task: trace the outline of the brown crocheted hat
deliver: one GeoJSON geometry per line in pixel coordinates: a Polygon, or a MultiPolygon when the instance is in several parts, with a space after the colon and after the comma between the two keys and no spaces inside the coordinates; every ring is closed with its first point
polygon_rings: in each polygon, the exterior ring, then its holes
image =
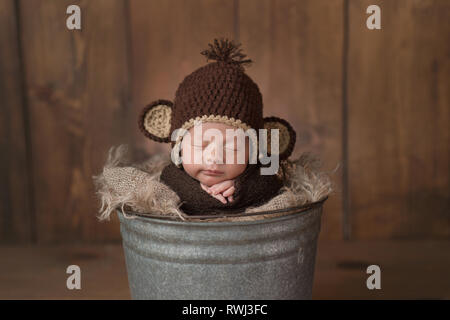
{"type": "MultiPolygon", "coordinates": [[[[201,52],[209,60],[217,60],[196,70],[187,76],[180,84],[175,95],[174,103],[168,100],[157,100],[147,105],[143,110],[139,118],[139,126],[143,133],[149,138],[159,142],[171,142],[172,147],[181,142],[182,134],[178,135],[171,141],[172,134],[175,130],[180,128],[188,130],[197,122],[218,122],[230,125],[245,130],[252,128],[258,132],[258,129],[279,129],[279,153],[280,159],[287,159],[292,152],[295,144],[296,134],[289,123],[285,120],[275,117],[263,118],[263,107],[262,96],[256,83],[246,74],[243,66],[252,63],[251,59],[243,59],[247,56],[241,53],[240,45],[223,38],[219,40],[215,39],[213,44],[209,44],[209,49],[201,52]]],[[[270,154],[270,139],[267,147],[270,154]]]]}

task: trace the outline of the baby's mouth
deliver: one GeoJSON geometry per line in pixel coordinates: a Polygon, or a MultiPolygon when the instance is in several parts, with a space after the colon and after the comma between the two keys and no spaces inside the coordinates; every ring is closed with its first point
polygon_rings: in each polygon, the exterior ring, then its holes
{"type": "Polygon", "coordinates": [[[203,170],[202,172],[206,175],[215,176],[219,176],[223,174],[223,172],[218,170],[203,170]]]}

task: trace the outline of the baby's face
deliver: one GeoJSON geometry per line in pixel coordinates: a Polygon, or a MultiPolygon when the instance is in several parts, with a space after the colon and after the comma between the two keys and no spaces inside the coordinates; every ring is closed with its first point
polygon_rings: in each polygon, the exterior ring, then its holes
{"type": "Polygon", "coordinates": [[[220,123],[206,122],[190,129],[188,135],[184,136],[181,146],[182,162],[184,170],[192,177],[196,179],[208,187],[226,180],[230,180],[234,179],[238,176],[246,169],[249,157],[249,147],[248,136],[241,140],[244,143],[239,143],[239,139],[235,136],[230,135],[231,132],[236,132],[236,128],[232,126],[220,123]],[[219,141],[214,135],[219,132],[222,141],[219,141]],[[197,130],[197,136],[193,131],[197,130]],[[227,129],[233,131],[228,131],[228,138],[227,135],[227,129]]]}

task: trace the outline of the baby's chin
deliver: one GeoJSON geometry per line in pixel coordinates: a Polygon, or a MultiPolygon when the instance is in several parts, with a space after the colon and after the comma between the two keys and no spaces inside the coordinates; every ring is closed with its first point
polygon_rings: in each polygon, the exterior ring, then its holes
{"type": "Polygon", "coordinates": [[[209,187],[213,185],[224,181],[228,179],[225,174],[220,175],[216,176],[213,176],[202,173],[204,172],[199,172],[195,178],[200,182],[205,185],[209,187]]]}

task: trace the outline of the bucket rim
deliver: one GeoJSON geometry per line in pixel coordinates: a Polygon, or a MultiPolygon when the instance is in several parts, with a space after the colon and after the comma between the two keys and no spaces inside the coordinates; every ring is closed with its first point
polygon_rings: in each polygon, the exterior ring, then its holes
{"type": "MultiPolygon", "coordinates": [[[[197,219],[195,220],[175,220],[173,216],[169,216],[154,214],[144,214],[129,210],[125,210],[126,215],[131,215],[131,220],[138,220],[147,223],[156,223],[178,225],[207,226],[240,225],[259,224],[273,222],[293,218],[294,216],[306,214],[312,210],[322,206],[324,202],[328,199],[328,195],[321,200],[306,204],[287,208],[274,210],[240,214],[228,215],[190,215],[188,219],[197,219]],[[289,211],[293,211],[284,215],[278,216],[272,218],[252,220],[232,221],[211,221],[210,219],[241,217],[247,217],[289,212],[289,211]],[[208,221],[200,221],[202,220],[210,220],[208,221]]],[[[116,211],[124,217],[124,219],[128,219],[119,207],[116,211]]]]}

